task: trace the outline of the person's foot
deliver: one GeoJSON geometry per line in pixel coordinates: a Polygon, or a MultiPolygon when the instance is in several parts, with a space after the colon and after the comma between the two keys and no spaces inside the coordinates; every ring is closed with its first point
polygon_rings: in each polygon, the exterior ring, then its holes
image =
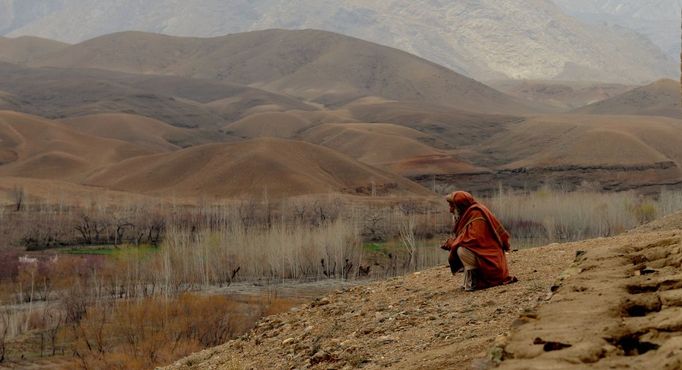
{"type": "Polygon", "coordinates": [[[465,271],[464,284],[464,290],[468,292],[475,291],[476,289],[476,276],[475,269],[471,269],[473,270],[467,270],[465,271]]]}

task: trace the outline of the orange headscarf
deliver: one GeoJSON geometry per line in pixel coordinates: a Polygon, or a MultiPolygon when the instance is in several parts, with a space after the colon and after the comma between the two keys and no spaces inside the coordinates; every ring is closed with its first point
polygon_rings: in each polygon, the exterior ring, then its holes
{"type": "Polygon", "coordinates": [[[467,225],[473,221],[472,210],[476,209],[480,211],[490,226],[496,239],[504,251],[508,251],[511,249],[509,240],[510,235],[499,221],[487,207],[477,201],[470,193],[462,191],[457,191],[448,195],[446,199],[449,203],[459,209],[464,211],[455,225],[453,231],[457,237],[467,225]]]}

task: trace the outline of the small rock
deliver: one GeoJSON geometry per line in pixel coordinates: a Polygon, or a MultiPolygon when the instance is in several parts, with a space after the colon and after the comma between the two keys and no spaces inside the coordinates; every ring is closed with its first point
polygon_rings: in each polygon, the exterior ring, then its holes
{"type": "Polygon", "coordinates": [[[289,337],[291,338],[288,338],[282,341],[282,345],[284,345],[285,346],[290,344],[294,342],[295,340],[296,339],[289,337]]]}
{"type": "Polygon", "coordinates": [[[316,364],[329,361],[331,357],[328,353],[322,350],[320,350],[313,355],[310,360],[312,365],[316,364]]]}
{"type": "Polygon", "coordinates": [[[397,341],[393,338],[389,336],[382,336],[378,338],[378,341],[382,344],[387,344],[392,343],[397,341]]]}

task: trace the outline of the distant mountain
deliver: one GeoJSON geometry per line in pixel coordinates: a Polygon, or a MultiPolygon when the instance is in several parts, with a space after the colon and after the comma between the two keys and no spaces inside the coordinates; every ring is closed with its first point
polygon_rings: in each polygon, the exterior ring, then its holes
{"type": "Polygon", "coordinates": [[[183,36],[219,36],[231,33],[274,28],[293,29],[321,29],[344,34],[402,49],[479,80],[512,78],[519,79],[537,79],[594,80],[631,83],[648,82],[667,76],[674,76],[677,69],[668,57],[648,40],[624,28],[600,25],[589,25],[567,15],[550,0],[520,0],[510,1],[488,0],[387,0],[379,1],[347,0],[192,0],[117,0],[63,0],[46,2],[42,0],[0,0],[0,35],[34,35],[70,42],[77,42],[118,31],[137,30],[183,36]]]}
{"type": "Polygon", "coordinates": [[[98,70],[46,68],[30,68],[0,62],[0,109],[9,109],[50,118],[60,118],[105,113],[130,113],[153,118],[180,127],[217,127],[246,115],[253,109],[264,106],[277,110],[314,110],[315,108],[299,100],[249,87],[212,81],[171,76],[160,76],[129,74],[118,72],[98,70]],[[214,109],[207,104],[215,101],[222,106],[214,109]]]}
{"type": "Polygon", "coordinates": [[[185,38],[138,32],[124,32],[99,37],[64,49],[31,64],[35,66],[49,66],[65,68],[92,68],[139,74],[171,75],[235,83],[300,97],[327,105],[339,105],[367,96],[379,96],[390,100],[425,102],[450,106],[469,111],[480,111],[502,113],[526,113],[531,110],[518,99],[510,97],[476,81],[433,63],[402,51],[342,35],[324,31],[306,30],[301,31],[268,30],[243,33],[214,38],[185,38]]]}
{"type": "Polygon", "coordinates": [[[643,34],[662,49],[674,60],[679,60],[680,52],[680,12],[682,8],[682,0],[557,0],[553,0],[571,14],[583,20],[594,23],[605,23],[623,26],[643,34]]]}
{"type": "Polygon", "coordinates": [[[52,53],[56,52],[68,46],[68,44],[56,41],[28,36],[23,36],[16,38],[6,38],[0,37],[0,62],[4,62],[18,64],[23,64],[28,63],[37,58],[52,53]]]}
{"type": "Polygon", "coordinates": [[[622,94],[637,87],[638,86],[616,84],[589,82],[526,80],[505,80],[501,81],[492,81],[489,85],[499,90],[510,95],[534,102],[539,103],[548,108],[549,111],[566,112],[622,94]]]}

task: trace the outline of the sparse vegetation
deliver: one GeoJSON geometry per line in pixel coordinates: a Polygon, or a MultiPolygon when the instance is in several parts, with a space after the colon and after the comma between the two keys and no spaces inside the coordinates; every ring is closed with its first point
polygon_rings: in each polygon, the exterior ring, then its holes
{"type": "MultiPolygon", "coordinates": [[[[15,251],[3,251],[0,301],[17,305],[4,311],[0,333],[5,338],[1,346],[5,359],[25,355],[30,347],[38,356],[62,356],[86,369],[127,363],[140,368],[157,365],[241,333],[257,318],[275,310],[272,299],[254,303],[255,314],[236,325],[233,316],[219,316],[218,312],[232,312],[233,299],[222,297],[197,298],[189,293],[246,281],[269,284],[287,280],[351,279],[392,276],[444,263],[445,256],[436,246],[450,231],[452,220],[440,199],[421,202],[410,201],[370,205],[350,202],[334,197],[273,202],[266,198],[212,205],[206,200],[198,206],[159,204],[104,205],[93,202],[85,208],[43,204],[24,204],[23,211],[3,213],[2,233],[15,237],[15,244],[42,251],[24,255],[15,251]],[[211,330],[199,330],[192,317],[211,317],[211,330]],[[26,245],[26,234],[41,242],[26,245]],[[224,308],[210,312],[202,304],[224,308]],[[30,344],[16,340],[31,337],[30,344]]],[[[632,192],[607,194],[588,192],[567,193],[545,188],[525,195],[501,191],[493,197],[481,200],[492,208],[515,237],[513,244],[518,247],[612,235],[682,208],[682,194],[666,190],[654,197],[643,197],[632,192]]]]}

